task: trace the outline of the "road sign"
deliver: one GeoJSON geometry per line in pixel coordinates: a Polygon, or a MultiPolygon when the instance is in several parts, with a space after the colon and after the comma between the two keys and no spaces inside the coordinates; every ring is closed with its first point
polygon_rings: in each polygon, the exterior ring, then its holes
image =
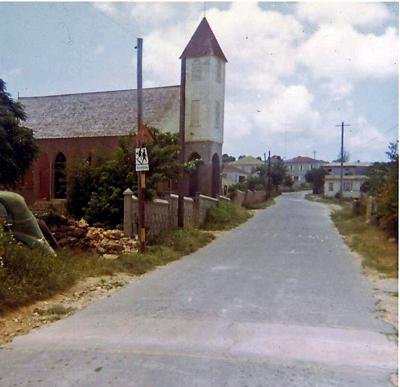
{"type": "Polygon", "coordinates": [[[143,143],[150,142],[154,141],[154,140],[149,130],[145,125],[141,125],[138,131],[138,132],[135,136],[136,142],[139,143],[143,143]]]}
{"type": "Polygon", "coordinates": [[[141,147],[143,148],[136,148],[135,152],[136,154],[136,170],[137,172],[144,171],[149,171],[149,166],[147,150],[145,147],[141,147]]]}

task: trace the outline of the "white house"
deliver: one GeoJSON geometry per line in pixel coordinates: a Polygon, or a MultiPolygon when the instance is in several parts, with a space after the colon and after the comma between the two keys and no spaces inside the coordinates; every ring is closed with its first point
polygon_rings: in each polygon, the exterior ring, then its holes
{"type": "Polygon", "coordinates": [[[306,183],[305,176],[308,171],[312,169],[317,169],[324,165],[328,163],[327,161],[313,159],[313,158],[302,156],[296,156],[298,157],[283,161],[287,167],[288,173],[291,177],[294,182],[294,186],[298,186],[303,183],[306,183]]]}
{"type": "MultiPolygon", "coordinates": [[[[345,162],[343,165],[343,197],[348,198],[358,198],[362,195],[360,189],[363,183],[368,179],[367,175],[367,169],[372,164],[358,162],[354,163],[350,162],[345,162]]],[[[326,170],[327,174],[325,177],[324,190],[324,195],[328,197],[333,197],[338,193],[340,193],[340,178],[341,162],[335,162],[321,166],[326,170]]]]}

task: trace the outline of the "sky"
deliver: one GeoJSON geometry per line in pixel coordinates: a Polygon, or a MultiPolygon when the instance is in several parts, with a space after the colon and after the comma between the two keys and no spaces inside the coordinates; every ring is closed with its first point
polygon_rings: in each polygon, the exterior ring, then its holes
{"type": "Polygon", "coordinates": [[[205,14],[227,58],[224,139],[223,152],[236,156],[243,155],[262,156],[266,152],[288,159],[299,155],[313,157],[329,161],[337,158],[340,150],[340,122],[351,125],[345,128],[345,151],[349,152],[351,160],[372,161],[385,160],[388,143],[398,139],[398,3],[323,2],[319,3],[194,2],[54,3],[0,3],[0,74],[12,96],[33,96],[136,88],[136,54],[134,49],[137,36],[144,39],[143,66],[144,87],[179,85],[180,67],[179,56],[205,14]]]}

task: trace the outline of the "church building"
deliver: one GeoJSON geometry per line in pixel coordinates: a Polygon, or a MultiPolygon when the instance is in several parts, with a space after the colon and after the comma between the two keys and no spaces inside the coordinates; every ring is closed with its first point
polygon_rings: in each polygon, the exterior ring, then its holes
{"type": "MultiPolygon", "coordinates": [[[[137,119],[137,89],[19,98],[20,102],[24,105],[27,116],[26,126],[32,129],[40,147],[40,155],[24,178],[18,190],[26,199],[29,205],[42,200],[61,199],[66,197],[66,171],[68,164],[80,156],[90,161],[95,149],[112,149],[118,144],[118,140],[132,131],[136,131],[137,119]]],[[[227,61],[206,19],[204,17],[180,57],[186,58],[185,147],[185,157],[187,161],[202,158],[203,164],[188,178],[186,194],[192,196],[197,192],[216,197],[220,192],[220,179],[224,125],[225,67],[227,61]]],[[[180,85],[143,89],[143,122],[164,131],[179,132],[180,85]]],[[[177,59],[177,66],[181,65],[177,59]]]]}

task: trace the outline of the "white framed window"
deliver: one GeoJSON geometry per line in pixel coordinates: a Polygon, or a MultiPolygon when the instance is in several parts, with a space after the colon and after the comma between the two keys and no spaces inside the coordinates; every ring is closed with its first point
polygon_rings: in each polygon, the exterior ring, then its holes
{"type": "Polygon", "coordinates": [[[192,65],[192,81],[200,81],[202,77],[202,72],[201,61],[198,59],[194,59],[192,65]]]}
{"type": "Polygon", "coordinates": [[[191,118],[190,123],[191,121],[191,126],[199,126],[200,124],[200,100],[192,100],[191,103],[191,118]]]}
{"type": "Polygon", "coordinates": [[[334,189],[334,185],[333,182],[329,182],[328,187],[328,189],[331,193],[334,189]]]}

